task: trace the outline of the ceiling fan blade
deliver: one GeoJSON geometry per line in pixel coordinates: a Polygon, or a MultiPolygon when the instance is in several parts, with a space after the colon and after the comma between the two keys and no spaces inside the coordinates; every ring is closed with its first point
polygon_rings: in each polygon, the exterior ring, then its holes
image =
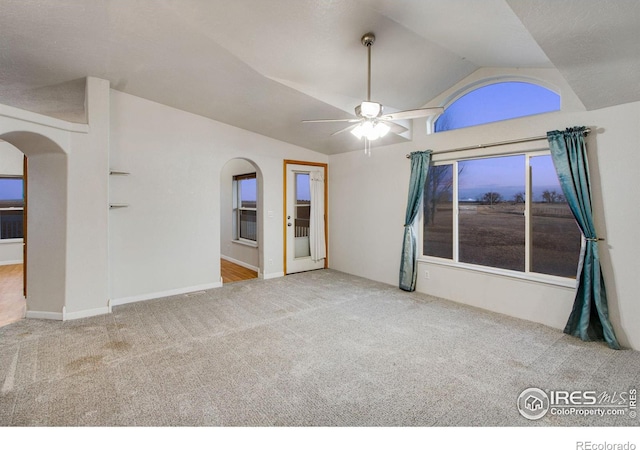
{"type": "Polygon", "coordinates": [[[439,107],[432,108],[425,108],[410,110],[396,112],[382,115],[379,119],[386,120],[393,120],[412,119],[431,116],[439,114],[443,112],[445,108],[439,107]]]}
{"type": "Polygon", "coordinates": [[[355,124],[353,125],[352,125],[337,131],[331,134],[331,136],[334,136],[342,133],[348,131],[350,131],[359,125],[360,124],[355,124]]]}
{"type": "Polygon", "coordinates": [[[390,127],[389,131],[395,134],[401,134],[409,130],[408,129],[408,128],[394,122],[393,122],[385,120],[381,121],[383,122],[390,127]]]}
{"type": "Polygon", "coordinates": [[[340,122],[349,122],[351,123],[358,122],[362,119],[357,118],[354,118],[350,119],[318,119],[306,120],[302,120],[302,123],[321,123],[340,122]]]}

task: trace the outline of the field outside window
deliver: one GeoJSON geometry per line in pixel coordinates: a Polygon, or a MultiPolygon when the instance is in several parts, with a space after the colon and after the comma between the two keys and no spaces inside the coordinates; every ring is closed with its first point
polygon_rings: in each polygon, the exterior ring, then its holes
{"type": "Polygon", "coordinates": [[[562,193],[550,155],[537,153],[464,160],[435,165],[430,168],[425,187],[423,218],[423,255],[445,259],[457,263],[501,269],[523,273],[535,273],[575,279],[580,248],[581,235],[562,193]]]}

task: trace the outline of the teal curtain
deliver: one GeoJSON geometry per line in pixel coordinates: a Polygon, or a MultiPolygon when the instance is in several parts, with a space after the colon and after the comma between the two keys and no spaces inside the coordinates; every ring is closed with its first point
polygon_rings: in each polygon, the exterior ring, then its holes
{"type": "Polygon", "coordinates": [[[576,295],[572,311],[564,330],[565,333],[578,337],[584,341],[603,340],[613,349],[620,348],[609,319],[606,292],[598,251],[598,240],[593,221],[589,172],[585,141],[585,127],[578,127],[560,131],[549,131],[547,135],[552,157],[563,192],[584,238],[578,266],[576,295]]]}
{"type": "Polygon", "coordinates": [[[428,172],[432,153],[431,151],[423,151],[410,153],[411,167],[411,171],[407,205],[404,226],[404,234],[399,275],[399,288],[406,291],[415,291],[417,275],[416,269],[417,261],[417,248],[416,237],[413,228],[414,221],[418,215],[424,191],[424,187],[428,172]]]}

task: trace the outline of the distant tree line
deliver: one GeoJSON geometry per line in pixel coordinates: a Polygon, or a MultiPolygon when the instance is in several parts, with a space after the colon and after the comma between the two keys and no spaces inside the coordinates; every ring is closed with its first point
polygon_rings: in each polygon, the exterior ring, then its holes
{"type": "MultiPolygon", "coordinates": [[[[499,192],[490,191],[485,193],[477,199],[477,202],[484,205],[494,205],[505,201],[503,197],[499,192]]],[[[565,203],[566,201],[565,196],[554,190],[545,190],[542,194],[542,203],[565,203]]],[[[525,203],[525,192],[519,192],[513,195],[512,200],[513,203],[525,203]]]]}

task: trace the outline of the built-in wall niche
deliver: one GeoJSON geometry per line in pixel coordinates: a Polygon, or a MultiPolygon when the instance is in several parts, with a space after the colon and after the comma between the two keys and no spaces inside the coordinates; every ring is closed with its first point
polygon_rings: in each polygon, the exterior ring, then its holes
{"type": "MultiPolygon", "coordinates": [[[[122,177],[130,175],[130,173],[125,171],[120,170],[110,169],[109,174],[110,176],[121,177],[122,177]]],[[[129,204],[125,203],[110,203],[109,206],[110,209],[116,209],[125,208],[129,207],[129,204]]]]}

